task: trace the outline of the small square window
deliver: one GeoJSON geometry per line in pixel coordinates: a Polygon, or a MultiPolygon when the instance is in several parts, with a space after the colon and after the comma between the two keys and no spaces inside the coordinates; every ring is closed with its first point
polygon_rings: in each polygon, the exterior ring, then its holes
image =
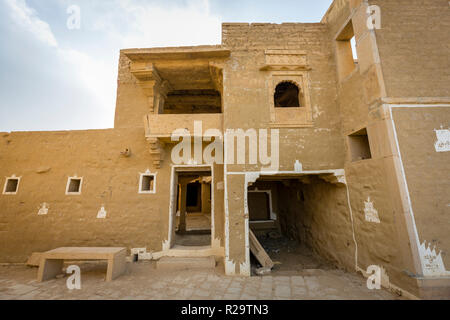
{"type": "Polygon", "coordinates": [[[143,194],[147,194],[151,193],[152,194],[156,192],[155,183],[156,185],[156,174],[149,173],[151,172],[147,170],[147,172],[145,173],[141,173],[140,177],[139,192],[139,193],[143,194]]]}
{"type": "Polygon", "coordinates": [[[20,180],[21,179],[14,176],[13,177],[7,178],[4,187],[3,194],[9,195],[13,195],[17,194],[20,180]]]}
{"type": "Polygon", "coordinates": [[[143,176],[143,179],[141,187],[141,191],[146,192],[152,191],[153,189],[154,177],[152,176],[143,176]]]}
{"type": "Polygon", "coordinates": [[[74,177],[69,177],[67,184],[66,190],[66,194],[69,195],[77,195],[81,194],[82,184],[82,178],[74,177]]]}
{"type": "Polygon", "coordinates": [[[371,154],[370,145],[366,128],[365,128],[348,136],[349,147],[351,154],[351,161],[354,162],[362,160],[370,159],[372,158],[371,154]]]}

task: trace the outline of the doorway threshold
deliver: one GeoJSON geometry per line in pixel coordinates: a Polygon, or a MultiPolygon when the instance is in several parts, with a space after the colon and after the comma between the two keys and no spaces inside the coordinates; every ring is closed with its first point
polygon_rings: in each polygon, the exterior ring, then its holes
{"type": "Polygon", "coordinates": [[[214,248],[210,246],[184,246],[176,245],[170,249],[165,251],[155,252],[152,256],[154,260],[158,260],[162,257],[206,257],[211,256],[224,257],[225,251],[223,247],[216,247],[214,248]]]}

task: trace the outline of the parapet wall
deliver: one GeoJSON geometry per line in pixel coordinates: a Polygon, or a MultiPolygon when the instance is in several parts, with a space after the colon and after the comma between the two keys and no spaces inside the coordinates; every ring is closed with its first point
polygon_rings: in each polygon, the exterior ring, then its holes
{"type": "Polygon", "coordinates": [[[238,50],[257,49],[264,49],[269,46],[273,48],[283,49],[287,49],[295,47],[301,47],[305,48],[316,46],[326,45],[318,34],[327,32],[327,25],[319,23],[284,23],[280,24],[262,23],[222,23],[222,45],[229,48],[234,48],[238,50]]]}

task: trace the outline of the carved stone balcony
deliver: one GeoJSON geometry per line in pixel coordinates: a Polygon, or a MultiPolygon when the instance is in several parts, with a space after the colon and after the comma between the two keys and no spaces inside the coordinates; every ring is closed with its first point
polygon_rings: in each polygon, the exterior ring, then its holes
{"type": "Polygon", "coordinates": [[[149,114],[144,117],[145,136],[150,145],[150,152],[152,156],[154,165],[158,168],[160,168],[164,155],[164,145],[170,143],[178,143],[171,140],[172,134],[176,132],[178,136],[190,136],[193,138],[197,136],[206,137],[215,137],[218,131],[223,135],[223,114],[217,113],[219,114],[149,114]],[[215,129],[214,132],[210,130],[215,129]]]}

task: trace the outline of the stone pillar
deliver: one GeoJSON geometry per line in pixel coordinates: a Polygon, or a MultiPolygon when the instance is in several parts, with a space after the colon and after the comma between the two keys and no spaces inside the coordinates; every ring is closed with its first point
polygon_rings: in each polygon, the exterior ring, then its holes
{"type": "Polygon", "coordinates": [[[245,209],[246,203],[246,196],[244,193],[244,185],[246,185],[246,176],[243,174],[233,174],[226,177],[227,181],[225,203],[226,212],[225,223],[225,235],[226,239],[225,254],[225,271],[227,275],[235,275],[250,276],[250,267],[249,244],[248,233],[249,231],[248,216],[245,209]]]}
{"type": "Polygon", "coordinates": [[[182,181],[180,184],[180,201],[179,206],[180,214],[180,218],[178,231],[182,233],[187,231],[186,230],[186,209],[187,189],[187,182],[182,181]]]}
{"type": "Polygon", "coordinates": [[[201,186],[201,202],[202,214],[211,214],[211,184],[209,183],[202,183],[201,186]]]}

